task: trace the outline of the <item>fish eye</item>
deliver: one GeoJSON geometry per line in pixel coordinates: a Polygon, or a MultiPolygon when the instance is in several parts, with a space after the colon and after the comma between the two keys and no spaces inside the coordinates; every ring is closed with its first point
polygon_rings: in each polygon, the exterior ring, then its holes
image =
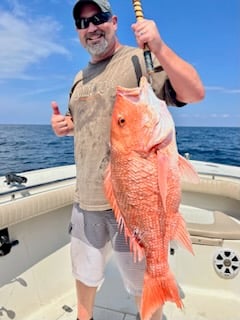
{"type": "Polygon", "coordinates": [[[124,118],[123,117],[119,117],[118,122],[118,123],[120,126],[124,126],[125,122],[126,122],[124,118]]]}

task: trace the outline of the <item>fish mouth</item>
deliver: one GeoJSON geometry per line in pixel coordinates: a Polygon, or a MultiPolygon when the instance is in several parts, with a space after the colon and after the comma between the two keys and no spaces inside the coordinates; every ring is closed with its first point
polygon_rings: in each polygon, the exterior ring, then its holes
{"type": "Polygon", "coordinates": [[[147,138],[148,141],[144,143],[144,137],[143,139],[143,143],[137,148],[134,151],[142,156],[142,157],[146,158],[150,155],[148,154],[157,153],[157,151],[163,150],[169,146],[172,142],[175,132],[175,130],[173,129],[167,132],[166,135],[162,136],[162,128],[159,122],[156,126],[151,134],[151,138],[147,138]]]}
{"type": "Polygon", "coordinates": [[[149,146],[149,152],[153,151],[156,152],[158,150],[166,148],[171,142],[173,138],[173,130],[171,130],[166,136],[162,138],[154,144],[151,146],[149,146]]]}
{"type": "Polygon", "coordinates": [[[174,137],[175,131],[175,129],[170,118],[163,118],[156,108],[149,106],[152,110],[152,114],[155,119],[155,123],[152,129],[147,133],[146,131],[146,136],[148,136],[148,142],[146,143],[145,150],[146,152],[150,152],[154,150],[158,150],[166,148],[172,141],[174,137]]]}

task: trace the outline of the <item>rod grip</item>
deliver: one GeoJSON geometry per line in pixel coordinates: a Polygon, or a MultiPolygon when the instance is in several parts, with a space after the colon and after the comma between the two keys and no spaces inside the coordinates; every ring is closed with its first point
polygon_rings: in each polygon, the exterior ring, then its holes
{"type": "Polygon", "coordinates": [[[135,14],[137,21],[143,19],[144,17],[142,8],[141,1],[139,0],[132,0],[135,13],[135,14]]]}
{"type": "MultiPolygon", "coordinates": [[[[151,52],[147,44],[148,43],[144,44],[144,56],[146,67],[148,74],[150,74],[154,72],[153,62],[152,59],[151,52]]],[[[138,21],[144,18],[143,10],[142,8],[141,1],[139,0],[132,0],[135,13],[135,14],[137,21],[138,21]]]]}

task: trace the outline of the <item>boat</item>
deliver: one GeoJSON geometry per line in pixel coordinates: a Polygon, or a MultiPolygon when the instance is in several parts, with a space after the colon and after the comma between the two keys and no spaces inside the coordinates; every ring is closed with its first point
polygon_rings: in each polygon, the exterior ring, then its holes
{"type": "MultiPolygon", "coordinates": [[[[68,226],[71,214],[76,173],[74,165],[70,165],[18,173],[8,173],[0,178],[0,319],[33,320],[76,320],[76,307],[75,286],[71,271],[68,226]]],[[[169,250],[169,263],[178,283],[184,307],[179,310],[174,303],[169,302],[165,303],[163,320],[240,320],[240,173],[239,167],[201,161],[189,160],[199,173],[200,184],[182,183],[182,192],[181,211],[186,221],[193,245],[194,256],[174,243],[169,250]]],[[[106,280],[97,293],[94,314],[95,320],[135,320],[137,311],[133,299],[124,289],[113,257],[110,257],[106,272],[106,280]]]]}

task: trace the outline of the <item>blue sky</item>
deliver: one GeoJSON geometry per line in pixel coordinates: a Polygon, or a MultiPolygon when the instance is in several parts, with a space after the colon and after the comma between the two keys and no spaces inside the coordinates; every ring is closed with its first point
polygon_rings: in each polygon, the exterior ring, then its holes
{"type": "MultiPolygon", "coordinates": [[[[88,63],[89,57],[79,43],[72,18],[72,8],[75,0],[1,0],[0,7],[0,123],[17,124],[49,124],[51,115],[50,101],[54,100],[58,102],[62,112],[66,111],[69,90],[76,72],[88,63]]],[[[206,98],[201,103],[191,104],[181,109],[171,108],[176,125],[187,126],[240,126],[240,0],[203,0],[199,1],[185,0],[142,0],[143,9],[146,18],[153,19],[157,23],[161,36],[168,45],[197,69],[203,81],[206,91],[206,98]]],[[[121,43],[129,45],[137,45],[130,26],[135,20],[131,0],[111,0],[113,10],[119,17],[118,37],[121,43]]]]}

